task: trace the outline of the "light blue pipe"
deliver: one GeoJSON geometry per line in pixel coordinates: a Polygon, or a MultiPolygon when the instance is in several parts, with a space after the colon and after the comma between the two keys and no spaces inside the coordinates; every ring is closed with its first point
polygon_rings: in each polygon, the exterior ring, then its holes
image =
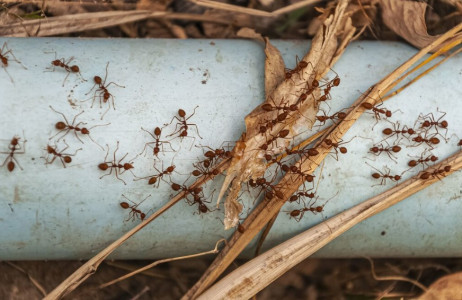
{"type": "MultiPolygon", "coordinates": [[[[203,154],[201,148],[191,147],[192,143],[218,147],[225,141],[235,141],[245,129],[243,119],[264,97],[264,54],[261,46],[251,41],[221,40],[162,40],[29,38],[25,39],[2,39],[27,69],[12,61],[7,68],[14,84],[4,70],[0,70],[1,152],[7,152],[10,140],[15,135],[27,140],[24,154],[14,155],[23,170],[18,166],[10,173],[5,166],[0,170],[0,260],[75,259],[90,258],[140,221],[126,221],[130,212],[121,208],[122,194],[137,202],[151,194],[138,208],[146,213],[154,211],[168,201],[173,192],[164,181],[158,189],[147,185],[145,180],[133,181],[133,174],[127,172],[119,176],[127,185],[112,175],[99,178],[106,173],[98,168],[107,153],[96,144],[110,147],[109,160],[119,140],[118,158],[129,152],[123,163],[133,161],[133,172],[140,177],[153,174],[151,153],[137,156],[151,138],[141,127],[152,132],[154,128],[170,122],[180,107],[189,114],[198,106],[194,116],[188,121],[197,125],[201,139],[191,125],[188,133],[196,139],[173,140],[170,145],[177,151],[158,154],[165,168],[174,162],[179,173],[172,176],[172,180],[182,184],[194,167],[190,165],[203,154]],[[91,129],[92,140],[82,135],[83,145],[71,132],[63,138],[70,147],[65,152],[72,153],[81,148],[66,169],[57,158],[53,164],[45,165],[46,145],[60,136],[48,141],[57,132],[54,125],[63,118],[49,108],[50,104],[56,110],[65,114],[70,122],[75,115],[83,111],[76,121],[86,122],[86,127],[109,124],[91,129]],[[126,87],[109,86],[109,91],[114,95],[115,111],[111,107],[101,121],[107,102],[100,110],[98,98],[91,109],[93,92],[89,93],[95,74],[103,78],[109,61],[107,83],[113,82],[126,87]],[[71,73],[62,87],[67,72],[57,67],[54,72],[45,72],[55,58],[55,51],[58,59],[74,57],[72,64],[78,65],[85,82],[76,75],[71,73]]],[[[460,256],[462,247],[462,232],[461,173],[456,173],[384,212],[359,224],[317,253],[317,257],[347,257],[363,255],[385,257],[460,256]]],[[[370,176],[374,171],[365,162],[381,170],[385,164],[398,174],[407,168],[408,155],[420,155],[423,147],[403,148],[395,165],[387,156],[377,157],[367,153],[372,144],[383,140],[382,129],[391,125],[381,120],[372,131],[375,122],[372,115],[366,113],[344,137],[345,142],[357,136],[347,145],[349,154],[340,155],[338,162],[330,156],[324,165],[317,193],[320,206],[329,199],[322,214],[306,213],[300,223],[288,218],[287,212],[299,206],[285,205],[264,245],[269,247],[289,238],[313,225],[389,188],[392,184],[372,186],[378,183],[370,176]]],[[[232,231],[225,232],[221,221],[224,210],[198,215],[196,206],[190,206],[182,201],[129,240],[110,257],[118,259],[147,259],[183,255],[211,249],[219,238],[231,236],[232,231]]],[[[458,150],[456,134],[462,136],[461,103],[462,58],[459,54],[382,106],[394,112],[393,120],[412,126],[420,113],[444,111],[449,125],[447,144],[443,142],[432,152],[443,159],[458,150]]],[[[417,50],[404,44],[377,42],[354,42],[334,67],[341,79],[341,85],[332,89],[331,113],[347,107],[364,91],[413,55],[417,50]]],[[[309,46],[308,42],[288,42],[276,41],[275,45],[280,49],[288,66],[293,68],[296,54],[301,58],[309,46]]],[[[222,178],[207,186],[209,190],[219,189],[222,178]]],[[[164,128],[163,135],[171,133],[175,127],[164,128]]],[[[254,200],[244,199],[248,208],[254,200]]],[[[0,162],[7,158],[7,154],[0,154],[0,162]]],[[[412,176],[409,171],[402,178],[412,176]]]]}

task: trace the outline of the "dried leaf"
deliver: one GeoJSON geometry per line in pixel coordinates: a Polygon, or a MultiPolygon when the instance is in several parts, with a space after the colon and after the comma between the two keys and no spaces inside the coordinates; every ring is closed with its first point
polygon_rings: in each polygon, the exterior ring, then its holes
{"type": "MultiPolygon", "coordinates": [[[[427,3],[423,2],[399,1],[389,0],[381,0],[382,18],[385,24],[396,33],[411,44],[418,48],[422,48],[434,41],[442,35],[432,36],[427,33],[427,28],[425,20],[425,12],[427,7],[427,3]]],[[[449,41],[446,44],[458,38],[460,34],[449,41]]]]}
{"type": "Polygon", "coordinates": [[[417,299],[420,300],[447,300],[460,299],[462,294],[462,271],[457,273],[451,274],[443,277],[439,279],[430,286],[427,292],[426,292],[417,299]]]}

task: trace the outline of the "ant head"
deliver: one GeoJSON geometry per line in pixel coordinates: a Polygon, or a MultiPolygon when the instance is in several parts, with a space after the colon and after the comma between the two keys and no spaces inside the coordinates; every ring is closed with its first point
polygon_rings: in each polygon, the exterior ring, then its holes
{"type": "Polygon", "coordinates": [[[443,120],[440,124],[441,127],[443,128],[447,128],[448,126],[448,122],[445,120],[443,120]]]}
{"type": "Polygon", "coordinates": [[[265,133],[267,129],[266,126],[260,126],[259,133],[265,133]]]}
{"type": "Polygon", "coordinates": [[[298,169],[295,165],[291,165],[293,166],[289,166],[291,167],[289,168],[291,172],[296,173],[298,172],[298,169]]]}
{"type": "Polygon", "coordinates": [[[197,177],[198,176],[199,176],[203,173],[199,170],[193,170],[192,175],[197,177]]]}
{"type": "Polygon", "coordinates": [[[80,71],[78,66],[76,65],[74,65],[70,67],[71,71],[75,73],[78,73],[80,71]]]}
{"type": "Polygon", "coordinates": [[[319,87],[319,81],[315,79],[313,79],[312,83],[312,87],[316,88],[319,87]]]}
{"type": "Polygon", "coordinates": [[[303,60],[299,62],[299,67],[302,68],[302,69],[307,67],[308,65],[309,64],[305,61],[303,60]]]}
{"type": "Polygon", "coordinates": [[[380,150],[379,149],[377,146],[373,146],[375,147],[370,148],[370,151],[376,153],[380,150]]]}
{"type": "Polygon", "coordinates": [[[426,120],[421,124],[421,127],[430,127],[431,124],[430,121],[426,120]]]}
{"type": "Polygon", "coordinates": [[[55,149],[49,145],[47,145],[47,151],[50,155],[51,154],[55,152],[55,149]]]}
{"type": "Polygon", "coordinates": [[[182,109],[179,109],[178,111],[178,115],[182,118],[184,118],[186,116],[186,112],[182,109]]]}
{"type": "Polygon", "coordinates": [[[432,155],[430,159],[433,163],[434,162],[438,160],[438,157],[437,157],[433,155],[432,155]]]}
{"type": "Polygon", "coordinates": [[[174,191],[179,191],[181,188],[182,187],[178,184],[174,183],[173,182],[171,186],[174,191]]]}
{"type": "Polygon", "coordinates": [[[158,127],[157,126],[154,130],[154,135],[158,136],[159,138],[161,134],[161,129],[158,127]]]}
{"type": "Polygon", "coordinates": [[[154,176],[150,178],[148,182],[149,185],[155,184],[157,182],[157,178],[158,177],[154,176]]]}
{"type": "Polygon", "coordinates": [[[415,130],[411,128],[409,129],[408,130],[408,134],[412,135],[415,134],[415,130]]]}
{"type": "Polygon", "coordinates": [[[238,224],[237,228],[238,232],[243,233],[245,231],[245,227],[241,224],[238,224]]]}
{"type": "Polygon", "coordinates": [[[451,170],[451,166],[449,165],[447,166],[445,166],[444,169],[445,172],[449,172],[451,170]]]}
{"type": "Polygon", "coordinates": [[[9,161],[11,162],[8,162],[7,167],[8,171],[11,172],[14,170],[15,166],[15,165],[13,161],[9,161]]]}
{"type": "Polygon", "coordinates": [[[16,136],[12,138],[11,142],[10,142],[12,146],[14,146],[18,145],[20,137],[16,137],[16,136]]]}
{"type": "Polygon", "coordinates": [[[286,173],[290,171],[290,167],[288,165],[284,164],[281,166],[282,171],[286,173]]]}
{"type": "Polygon", "coordinates": [[[54,60],[50,63],[55,66],[59,66],[61,62],[59,59],[55,59],[57,60],[54,60]]]}
{"type": "Polygon", "coordinates": [[[306,99],[308,95],[306,93],[302,93],[299,98],[298,100],[302,102],[302,101],[306,100],[306,99]]]}
{"type": "Polygon", "coordinates": [[[399,181],[401,178],[401,176],[399,175],[395,175],[394,178],[395,181],[399,181]]]}
{"type": "Polygon", "coordinates": [[[126,202],[121,202],[120,205],[123,209],[128,209],[130,207],[128,203],[126,202]]]}
{"type": "Polygon", "coordinates": [[[339,149],[342,154],[346,154],[347,152],[347,148],[345,147],[340,147],[339,149]]]}
{"type": "Polygon", "coordinates": [[[319,213],[323,211],[323,206],[318,206],[315,208],[316,212],[318,212],[319,213]]]}
{"type": "Polygon", "coordinates": [[[69,163],[72,162],[72,158],[69,156],[64,156],[63,159],[65,163],[69,163]]]}
{"type": "Polygon", "coordinates": [[[341,112],[337,113],[337,118],[340,119],[344,119],[346,117],[346,113],[344,112],[341,112]]]}
{"type": "Polygon", "coordinates": [[[196,195],[201,193],[203,190],[203,188],[201,187],[197,187],[193,189],[194,194],[196,194],[196,195]]]}
{"type": "Polygon", "coordinates": [[[267,182],[265,178],[261,177],[259,178],[257,178],[256,183],[256,185],[262,185],[266,183],[267,182]]]}
{"type": "Polygon", "coordinates": [[[95,84],[101,85],[102,81],[101,77],[97,76],[94,76],[94,80],[95,84]]]}
{"type": "Polygon", "coordinates": [[[107,163],[102,163],[98,165],[98,168],[104,171],[108,169],[109,167],[107,163]]]}
{"type": "Polygon", "coordinates": [[[61,122],[57,122],[55,125],[55,128],[59,130],[62,130],[66,128],[66,124],[65,123],[60,121],[61,122]]]}
{"type": "Polygon", "coordinates": [[[81,133],[84,134],[89,134],[90,133],[88,129],[84,127],[84,128],[81,129],[81,133]]]}
{"type": "Polygon", "coordinates": [[[385,114],[387,118],[388,116],[388,118],[392,116],[392,112],[388,110],[386,110],[385,114]]]}
{"type": "Polygon", "coordinates": [[[316,116],[316,119],[321,122],[323,122],[327,121],[327,116],[316,116]]]}
{"type": "Polygon", "coordinates": [[[323,95],[317,100],[320,101],[326,101],[327,99],[327,95],[323,94],[325,95],[323,95]]]}
{"type": "Polygon", "coordinates": [[[169,173],[173,172],[176,166],[174,165],[170,166],[165,170],[169,173]]]}
{"type": "Polygon", "coordinates": [[[312,175],[306,175],[305,178],[306,181],[309,182],[313,182],[314,178],[314,176],[312,175]]]}

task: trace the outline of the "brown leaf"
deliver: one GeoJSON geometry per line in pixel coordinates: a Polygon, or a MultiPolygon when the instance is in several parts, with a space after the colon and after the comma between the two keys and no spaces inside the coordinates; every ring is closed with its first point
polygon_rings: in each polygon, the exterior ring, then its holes
{"type": "MultiPolygon", "coordinates": [[[[422,48],[434,41],[442,35],[432,36],[427,33],[427,28],[425,20],[425,13],[427,6],[427,4],[423,2],[399,1],[391,0],[381,0],[382,18],[385,24],[396,33],[417,48],[422,48]]],[[[461,36],[460,34],[454,38],[455,39],[461,36]]],[[[449,40],[446,44],[451,42],[453,40],[449,40]]]]}
{"type": "Polygon", "coordinates": [[[461,299],[462,291],[462,271],[457,273],[451,274],[443,277],[439,279],[435,282],[429,287],[428,291],[418,298],[418,300],[446,300],[461,299]]]}

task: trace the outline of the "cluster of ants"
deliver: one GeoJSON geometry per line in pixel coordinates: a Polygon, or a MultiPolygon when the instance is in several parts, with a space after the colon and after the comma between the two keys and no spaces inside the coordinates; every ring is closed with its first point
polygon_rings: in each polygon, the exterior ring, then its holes
{"type": "MultiPolygon", "coordinates": [[[[282,99],[279,105],[273,100],[260,106],[263,113],[273,116],[259,124],[259,133],[266,141],[259,146],[259,151],[264,151],[264,158],[268,164],[275,165],[276,169],[272,179],[261,177],[247,181],[248,187],[265,193],[265,199],[279,198],[283,200],[283,193],[276,188],[275,181],[278,173],[290,173],[303,180],[302,188],[290,197],[287,202],[301,204],[302,208],[286,211],[290,217],[299,222],[306,212],[322,213],[327,200],[323,205],[316,205],[318,198],[314,189],[315,175],[309,174],[290,162],[296,159],[302,161],[319,154],[315,147],[285,148],[281,156],[275,157],[271,151],[279,139],[286,139],[291,131],[283,129],[274,135],[269,132],[278,124],[283,124],[291,113],[299,113],[300,106],[311,96],[317,106],[331,99],[330,90],[340,85],[340,79],[337,73],[332,80],[319,81],[310,77],[301,88],[300,95],[295,103],[290,105],[282,99]],[[321,94],[316,97],[314,93],[317,88],[321,94]],[[311,183],[313,187],[307,188],[306,183],[311,183]]],[[[119,141],[111,159],[108,160],[109,152],[109,145],[103,162],[97,165],[100,171],[108,171],[101,178],[114,174],[116,178],[126,184],[120,176],[127,171],[132,172],[135,181],[143,180],[157,189],[162,181],[170,185],[172,191],[183,193],[186,202],[191,206],[197,205],[197,214],[213,211],[206,205],[212,200],[205,196],[202,187],[190,188],[185,183],[181,184],[172,181],[171,177],[176,168],[173,164],[164,169],[163,162],[160,170],[154,166],[155,173],[141,178],[133,174],[134,160],[140,155],[147,152],[148,147],[152,149],[152,157],[156,160],[161,152],[167,151],[163,147],[168,145],[171,151],[176,152],[171,145],[173,139],[196,138],[189,135],[190,128],[195,127],[197,135],[201,138],[196,124],[188,122],[195,113],[197,106],[189,117],[183,108],[178,110],[178,115],[162,127],[155,127],[153,132],[140,128],[151,136],[153,140],[146,143],[143,151],[130,161],[124,162],[128,153],[118,159],[119,141]],[[163,129],[176,121],[174,131],[162,138],[163,129]]],[[[370,152],[378,156],[384,153],[393,160],[401,148],[399,142],[404,138],[410,142],[412,147],[425,145],[432,149],[440,143],[440,138],[447,139],[438,130],[447,130],[448,122],[442,119],[445,114],[436,119],[432,113],[419,116],[417,128],[403,127],[397,122],[382,131],[386,138],[376,145],[370,148],[370,152]],[[390,146],[385,140],[396,137],[394,144],[390,146]]],[[[85,127],[86,123],[75,121],[83,112],[76,114],[70,124],[64,114],[49,106],[53,111],[62,116],[62,120],[54,124],[57,132],[50,140],[60,135],[54,146],[46,145],[45,165],[52,164],[58,159],[65,168],[81,148],[72,153],[64,153],[70,146],[63,140],[65,147],[59,150],[56,144],[71,132],[83,144],[82,136],[88,136],[90,140],[104,150],[90,135],[90,130],[99,126],[106,126],[111,124],[95,125],[89,128],[85,127]]],[[[215,149],[205,146],[204,158],[193,164],[194,169],[189,176],[215,177],[220,174],[216,166],[222,161],[232,157],[232,152],[223,147],[215,149]]],[[[112,106],[115,111],[115,102],[113,94],[108,90],[111,85],[126,88],[114,82],[106,83],[109,63],[107,63],[104,80],[99,76],[93,76],[93,86],[87,95],[93,92],[91,108],[99,99],[100,108],[107,103],[107,109],[101,116],[101,121],[112,106]]],[[[11,139],[6,152],[0,152],[7,155],[1,167],[6,165],[9,172],[14,171],[16,164],[22,169],[14,155],[25,153],[26,140],[16,136],[11,139]]],[[[67,73],[63,82],[63,86],[71,73],[79,76],[82,81],[86,81],[81,75],[79,66],[70,64],[74,58],[64,59],[55,57],[47,71],[61,70],[67,73]]],[[[145,219],[146,214],[137,207],[150,196],[137,204],[123,195],[129,202],[121,202],[120,207],[130,210],[128,220],[145,219]]],[[[377,121],[390,118],[393,112],[366,102],[362,104],[361,108],[372,113],[377,121]]],[[[321,110],[322,114],[315,117],[321,127],[328,121],[337,122],[344,120],[347,114],[343,110],[330,115],[321,110]]],[[[10,59],[26,68],[13,54],[5,42],[0,52],[1,65],[13,81],[6,68],[10,59]]],[[[332,148],[332,155],[338,160],[339,153],[345,155],[348,151],[345,146],[348,142],[335,142],[326,138],[320,142],[332,148]]],[[[418,165],[427,166],[439,158],[431,154],[425,156],[427,148],[420,157],[409,161],[408,166],[412,169],[418,165]]],[[[297,59],[296,67],[292,70],[286,70],[285,79],[291,81],[293,76],[299,75],[310,63],[297,59]]],[[[390,171],[383,173],[374,168],[377,172],[373,173],[371,177],[381,180],[380,185],[386,184],[386,180],[399,181],[402,175],[391,175],[390,171]]],[[[442,176],[451,170],[449,165],[431,172],[421,172],[420,179],[425,180],[429,178],[442,176]]],[[[462,147],[462,139],[458,145],[462,147]]]]}
{"type": "MultiPolygon", "coordinates": [[[[51,110],[62,116],[62,120],[56,122],[54,127],[58,132],[48,140],[58,137],[53,145],[48,144],[45,149],[47,155],[42,157],[45,161],[45,165],[53,164],[57,160],[61,161],[64,168],[73,161],[73,158],[81,148],[72,153],[65,153],[70,147],[63,138],[71,132],[83,144],[82,136],[86,136],[103,150],[105,149],[91,137],[90,132],[94,127],[111,125],[111,123],[86,127],[84,122],[77,122],[77,118],[85,112],[83,111],[74,116],[71,123],[63,113],[56,110],[50,105],[51,110]],[[61,150],[56,144],[62,140],[65,146],[61,150]]],[[[153,141],[146,143],[145,147],[139,155],[145,152],[148,146],[153,149],[152,155],[157,159],[159,153],[164,150],[164,145],[169,145],[172,140],[178,138],[195,138],[188,135],[188,130],[194,126],[198,135],[200,137],[196,124],[187,122],[195,113],[196,107],[191,115],[187,116],[183,109],[178,109],[178,116],[174,116],[169,124],[164,124],[164,128],[156,127],[152,133],[142,128],[140,128],[151,135],[153,141]],[[170,141],[161,138],[162,130],[176,120],[175,128],[172,133],[165,137],[171,137],[170,141]]],[[[107,152],[103,162],[97,165],[101,171],[109,171],[99,179],[114,173],[115,177],[125,184],[127,183],[119,177],[128,170],[139,180],[146,179],[148,184],[158,187],[161,180],[168,182],[163,178],[169,177],[175,169],[174,164],[161,171],[154,166],[157,173],[144,177],[138,177],[133,174],[134,164],[133,160],[123,163],[128,153],[118,159],[117,154],[119,143],[118,141],[117,146],[113,153],[113,160],[108,160],[109,148],[107,144],[107,152]]],[[[94,91],[92,99],[91,108],[98,98],[100,105],[107,104],[108,108],[101,116],[101,121],[112,105],[115,110],[114,95],[109,91],[109,87],[113,85],[124,88],[124,87],[114,82],[106,83],[109,62],[106,66],[106,73],[104,80],[99,76],[93,76],[94,85],[86,95],[94,91]]],[[[223,149],[209,150],[205,154],[206,159],[195,164],[195,169],[192,173],[193,176],[214,176],[219,174],[213,169],[220,159],[230,156],[230,152],[223,149]]],[[[191,189],[173,182],[169,179],[169,183],[173,191],[186,193],[185,199],[190,205],[198,204],[198,212],[203,213],[211,211],[205,204],[206,200],[202,188],[191,189]]],[[[23,170],[17,159],[17,154],[25,154],[25,139],[21,141],[21,137],[14,135],[8,146],[8,151],[0,152],[7,155],[1,167],[6,165],[9,172],[13,172],[16,166],[23,170]]],[[[55,59],[51,61],[51,66],[45,70],[52,72],[58,69],[67,73],[62,84],[64,85],[70,74],[77,74],[82,81],[86,81],[80,73],[81,69],[78,65],[71,64],[75,57],[56,59],[56,52],[55,59]]],[[[27,69],[14,55],[5,42],[0,52],[0,59],[3,67],[14,84],[14,82],[7,70],[9,61],[14,61],[27,69]]],[[[120,206],[124,209],[130,209],[128,220],[137,218],[143,220],[147,215],[137,208],[145,199],[137,204],[128,199],[125,195],[121,195],[133,204],[121,201],[120,206]]]]}
{"type": "MultiPolygon", "coordinates": [[[[447,142],[447,136],[448,122],[442,118],[447,114],[443,113],[437,120],[432,112],[425,115],[420,114],[412,127],[405,126],[401,127],[400,123],[387,120],[392,126],[381,130],[385,137],[380,143],[370,148],[369,152],[377,156],[384,153],[392,160],[396,162],[396,154],[402,150],[403,140],[408,142],[407,147],[416,147],[423,146],[424,149],[419,156],[409,160],[407,164],[409,168],[404,171],[400,174],[391,175],[391,170],[385,166],[385,173],[371,166],[376,171],[371,176],[375,179],[380,180],[379,185],[385,185],[387,180],[394,182],[401,180],[403,174],[420,165],[423,169],[438,160],[438,157],[432,154],[431,150],[435,149],[440,143],[442,139],[447,142]],[[394,137],[395,141],[391,145],[386,141],[394,137]],[[446,131],[444,135],[439,132],[443,130],[446,131]]],[[[422,180],[426,180],[430,178],[437,178],[439,179],[452,169],[449,165],[431,172],[423,172],[418,176],[422,180]]],[[[378,122],[381,113],[387,118],[393,114],[388,110],[382,109],[386,113],[380,112],[375,115],[378,122]]],[[[457,144],[462,146],[462,139],[457,144]]]]}

